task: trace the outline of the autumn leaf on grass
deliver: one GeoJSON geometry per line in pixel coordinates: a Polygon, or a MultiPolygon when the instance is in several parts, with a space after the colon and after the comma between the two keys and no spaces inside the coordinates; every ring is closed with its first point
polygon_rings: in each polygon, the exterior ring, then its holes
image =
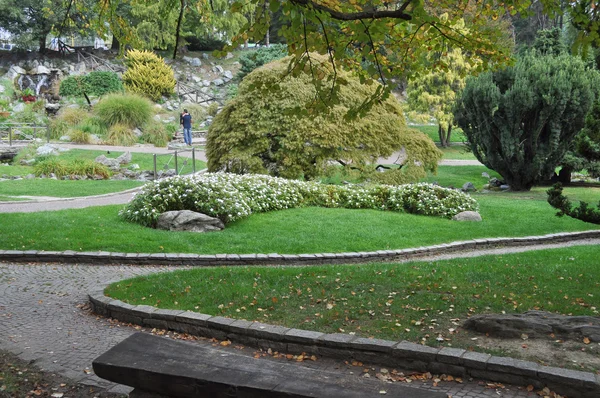
{"type": "Polygon", "coordinates": [[[585,344],[590,344],[590,339],[588,337],[584,337],[583,342],[585,344]]]}

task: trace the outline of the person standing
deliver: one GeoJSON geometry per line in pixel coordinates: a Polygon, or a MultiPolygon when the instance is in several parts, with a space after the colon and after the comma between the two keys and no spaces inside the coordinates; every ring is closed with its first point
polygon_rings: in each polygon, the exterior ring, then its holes
{"type": "Polygon", "coordinates": [[[180,117],[180,123],[183,128],[183,132],[185,144],[189,146],[193,145],[192,144],[192,134],[191,130],[192,126],[192,116],[188,113],[187,109],[184,109],[184,110],[180,117]]]}

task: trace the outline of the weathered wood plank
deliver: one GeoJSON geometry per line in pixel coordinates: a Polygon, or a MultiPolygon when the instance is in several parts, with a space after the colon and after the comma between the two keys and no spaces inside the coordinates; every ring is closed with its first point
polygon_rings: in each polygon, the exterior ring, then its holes
{"type": "Polygon", "coordinates": [[[160,394],[170,397],[253,398],[270,398],[279,397],[358,398],[381,397],[385,390],[385,396],[403,398],[446,398],[446,394],[417,389],[397,384],[389,384],[348,375],[344,375],[307,368],[296,364],[284,363],[254,358],[224,351],[202,347],[186,342],[176,341],[143,333],[136,333],[97,358],[93,363],[94,371],[98,376],[111,381],[131,386],[139,390],[160,394]]]}

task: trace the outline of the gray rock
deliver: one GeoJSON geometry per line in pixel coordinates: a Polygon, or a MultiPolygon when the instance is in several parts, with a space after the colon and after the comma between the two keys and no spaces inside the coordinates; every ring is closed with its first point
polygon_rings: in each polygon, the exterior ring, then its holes
{"type": "Polygon", "coordinates": [[[222,221],[204,214],[195,212],[188,210],[181,210],[179,211],[171,211],[160,214],[157,223],[157,228],[166,230],[175,231],[203,232],[216,231],[224,229],[224,225],[222,221]]]}
{"type": "Polygon", "coordinates": [[[139,138],[140,137],[144,134],[143,133],[140,129],[136,127],[133,131],[134,135],[139,138]]]}
{"type": "Polygon", "coordinates": [[[218,73],[223,74],[224,70],[224,68],[220,65],[216,65],[213,67],[213,71],[216,73],[218,73]]]}
{"type": "Polygon", "coordinates": [[[116,173],[118,174],[114,174],[111,178],[111,180],[126,180],[127,178],[121,173],[116,173]]]}
{"type": "Polygon", "coordinates": [[[223,76],[227,77],[226,78],[230,80],[233,79],[233,75],[231,71],[227,70],[223,72],[223,76]]]}
{"type": "Polygon", "coordinates": [[[477,190],[473,184],[473,183],[470,182],[466,182],[462,187],[461,191],[462,190],[464,192],[476,192],[477,190]]]}
{"type": "Polygon", "coordinates": [[[464,211],[457,214],[453,217],[452,216],[452,220],[459,221],[472,221],[479,222],[483,220],[478,212],[470,211],[464,211]]]}
{"type": "Polygon", "coordinates": [[[224,84],[225,83],[223,79],[216,79],[211,82],[216,86],[220,86],[224,84]]]}
{"type": "Polygon", "coordinates": [[[191,64],[192,60],[192,58],[187,56],[183,56],[182,60],[187,63],[191,64]]]}
{"type": "Polygon", "coordinates": [[[25,108],[25,104],[22,102],[17,102],[17,103],[13,105],[13,112],[23,112],[25,108]]]}
{"type": "Polygon", "coordinates": [[[510,190],[510,186],[506,184],[502,184],[504,185],[500,185],[500,190],[505,191],[510,190]]]}
{"type": "Polygon", "coordinates": [[[29,71],[28,74],[34,75],[37,74],[51,74],[51,70],[46,67],[42,65],[39,65],[29,71]]]}
{"type": "Polygon", "coordinates": [[[194,83],[198,84],[202,82],[202,78],[198,76],[194,75],[192,75],[191,78],[194,82],[194,83]]]}
{"type": "Polygon", "coordinates": [[[206,60],[210,59],[209,58],[209,55],[206,53],[202,53],[202,58],[206,60]]]}
{"type": "Polygon", "coordinates": [[[528,338],[569,339],[581,341],[582,337],[587,337],[593,342],[600,342],[600,317],[588,316],[567,316],[541,311],[529,311],[522,314],[497,314],[475,315],[464,322],[463,327],[467,329],[482,333],[486,333],[493,337],[510,338],[520,338],[524,333],[528,338]],[[554,337],[549,336],[554,333],[554,337]]]}
{"type": "Polygon", "coordinates": [[[490,187],[499,187],[504,184],[504,182],[495,178],[491,178],[489,181],[490,187]]]}
{"type": "Polygon", "coordinates": [[[29,174],[25,176],[25,179],[35,179],[35,175],[33,174],[29,174]]]}
{"type": "Polygon", "coordinates": [[[118,164],[124,165],[128,164],[131,162],[132,156],[130,152],[126,152],[124,153],[115,159],[116,160],[120,163],[118,164]]]}
{"type": "Polygon", "coordinates": [[[209,87],[210,85],[210,81],[206,80],[202,80],[202,85],[206,87],[209,87]]]}
{"type": "Polygon", "coordinates": [[[202,65],[201,60],[198,58],[193,58],[191,62],[191,65],[195,67],[198,67],[202,65]]]}
{"type": "Polygon", "coordinates": [[[52,155],[58,155],[58,147],[54,145],[50,144],[46,144],[37,148],[36,153],[41,156],[52,155]]]}
{"type": "Polygon", "coordinates": [[[229,52],[228,52],[225,58],[228,59],[230,59],[234,57],[233,53],[229,52]]]}
{"type": "Polygon", "coordinates": [[[108,158],[104,155],[101,155],[96,158],[95,157],[95,162],[102,164],[106,166],[110,169],[114,171],[116,171],[120,169],[120,164],[121,164],[118,158],[114,159],[108,158]]]}
{"type": "Polygon", "coordinates": [[[128,167],[132,170],[139,170],[140,168],[139,164],[132,164],[128,167]]]}
{"type": "Polygon", "coordinates": [[[490,175],[486,172],[482,172],[482,177],[487,178],[489,179],[490,177],[490,175]]]}

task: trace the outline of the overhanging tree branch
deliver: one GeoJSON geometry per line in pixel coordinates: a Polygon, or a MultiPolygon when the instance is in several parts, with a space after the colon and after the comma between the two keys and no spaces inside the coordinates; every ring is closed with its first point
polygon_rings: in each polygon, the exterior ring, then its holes
{"type": "Polygon", "coordinates": [[[359,12],[345,12],[336,10],[325,5],[311,0],[291,0],[291,3],[298,6],[312,9],[326,13],[333,19],[344,21],[351,21],[367,19],[383,19],[385,18],[400,19],[408,21],[412,19],[412,15],[406,13],[407,7],[415,0],[405,0],[399,8],[395,10],[366,10],[359,12]]]}

